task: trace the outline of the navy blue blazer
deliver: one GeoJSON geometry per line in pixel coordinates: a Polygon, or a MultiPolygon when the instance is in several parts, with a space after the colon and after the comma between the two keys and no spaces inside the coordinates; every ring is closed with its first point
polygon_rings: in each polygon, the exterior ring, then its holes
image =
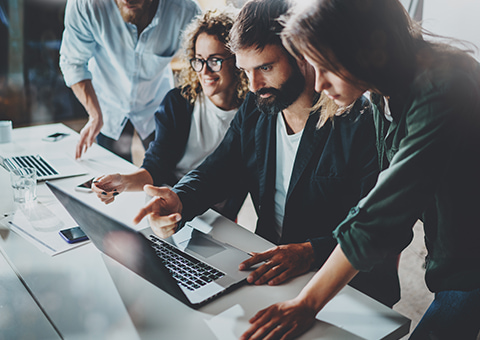
{"type": "MultiPolygon", "coordinates": [[[[276,163],[276,128],[277,116],[263,114],[258,110],[253,93],[249,93],[232,122],[222,143],[200,166],[183,177],[173,188],[183,202],[183,219],[188,220],[207,210],[209,206],[226,198],[229,193],[246,189],[250,192],[258,217],[256,233],[277,244],[296,243],[310,241],[313,247],[317,266],[322,265],[337,243],[331,233],[346,216],[348,212],[375,184],[379,171],[374,127],[370,103],[363,97],[357,101],[350,113],[336,116],[320,129],[316,128],[319,112],[312,113],[307,122],[297,152],[286,200],[283,233],[279,240],[275,231],[274,202],[276,163]]],[[[399,289],[395,258],[385,262],[385,268],[376,268],[368,275],[364,287],[356,287],[390,306],[399,299],[399,289]],[[371,277],[373,271],[378,277],[371,277]]]]}
{"type": "Polygon", "coordinates": [[[144,168],[151,174],[154,184],[158,186],[164,184],[172,186],[178,181],[175,174],[176,165],[182,158],[185,152],[187,142],[190,130],[192,115],[194,106],[189,103],[185,98],[181,96],[180,89],[176,88],[168,92],[155,114],[155,140],[150,144],[143,161],[142,168],[144,168]]]}

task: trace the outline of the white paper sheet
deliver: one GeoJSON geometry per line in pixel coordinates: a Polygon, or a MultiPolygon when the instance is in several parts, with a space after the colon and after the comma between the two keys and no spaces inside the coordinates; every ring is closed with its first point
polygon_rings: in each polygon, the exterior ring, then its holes
{"type": "Polygon", "coordinates": [[[42,202],[37,199],[35,202],[26,204],[15,204],[15,208],[14,213],[6,218],[3,222],[9,229],[24,238],[42,251],[53,256],[82,245],[89,241],[72,244],[67,243],[59,234],[60,230],[76,226],[77,224],[59,202],[55,200],[50,200],[46,202],[42,202]]]}
{"type": "Polygon", "coordinates": [[[210,319],[205,321],[211,330],[215,335],[217,339],[226,340],[236,340],[249,328],[249,324],[245,316],[245,312],[241,306],[237,304],[210,319]]]}

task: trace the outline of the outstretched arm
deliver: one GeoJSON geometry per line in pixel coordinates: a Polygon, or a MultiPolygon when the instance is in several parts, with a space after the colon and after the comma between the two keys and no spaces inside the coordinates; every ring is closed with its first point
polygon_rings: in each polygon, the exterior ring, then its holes
{"type": "Polygon", "coordinates": [[[130,174],[119,174],[119,173],[104,175],[95,178],[92,184],[92,189],[97,195],[97,196],[103,203],[108,204],[114,201],[115,197],[116,196],[125,191],[142,191],[144,186],[147,184],[153,185],[153,181],[152,177],[146,169],[141,168],[130,174]]]}
{"type": "Polygon", "coordinates": [[[316,315],[358,272],[349,262],[339,245],[337,246],[329,258],[321,268],[302,290],[296,298],[273,305],[257,313],[254,317],[250,319],[251,327],[242,335],[241,340],[263,339],[269,337],[283,339],[291,339],[302,334],[312,326],[315,320],[316,315]]]}
{"type": "Polygon", "coordinates": [[[103,125],[103,118],[98,99],[94,90],[91,80],[87,79],[79,82],[71,86],[72,91],[88,113],[89,117],[87,124],[82,129],[80,132],[80,139],[76,147],[75,158],[78,159],[93,144],[103,125]]]}

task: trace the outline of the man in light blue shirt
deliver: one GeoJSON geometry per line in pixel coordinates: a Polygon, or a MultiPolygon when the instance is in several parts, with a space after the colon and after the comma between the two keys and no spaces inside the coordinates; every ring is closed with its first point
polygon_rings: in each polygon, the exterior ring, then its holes
{"type": "Polygon", "coordinates": [[[154,136],[154,113],[164,96],[173,86],[173,76],[169,63],[179,47],[181,33],[194,16],[200,13],[200,6],[193,0],[67,0],[65,16],[65,26],[60,53],[60,65],[65,81],[85,108],[90,118],[80,133],[80,139],[76,148],[76,158],[80,157],[92,144],[97,136],[98,143],[131,161],[130,146],[134,128],[143,141],[145,148],[154,136]]]}

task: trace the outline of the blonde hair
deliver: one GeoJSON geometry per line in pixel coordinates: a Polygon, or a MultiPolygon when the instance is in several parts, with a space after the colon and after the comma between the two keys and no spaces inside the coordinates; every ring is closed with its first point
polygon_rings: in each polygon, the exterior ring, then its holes
{"type": "MultiPolygon", "coordinates": [[[[188,100],[192,105],[202,91],[202,88],[197,73],[191,68],[189,63],[190,59],[195,57],[195,45],[198,37],[202,32],[215,37],[226,46],[226,50],[229,40],[229,32],[233,25],[237,10],[230,6],[222,10],[216,9],[212,10],[208,10],[194,19],[184,32],[182,40],[182,51],[184,52],[180,57],[180,61],[183,65],[178,77],[179,86],[182,96],[188,100]]],[[[243,71],[235,68],[236,89],[233,103],[235,107],[239,107],[245,98],[248,91],[248,81],[246,76],[243,71]]]]}

